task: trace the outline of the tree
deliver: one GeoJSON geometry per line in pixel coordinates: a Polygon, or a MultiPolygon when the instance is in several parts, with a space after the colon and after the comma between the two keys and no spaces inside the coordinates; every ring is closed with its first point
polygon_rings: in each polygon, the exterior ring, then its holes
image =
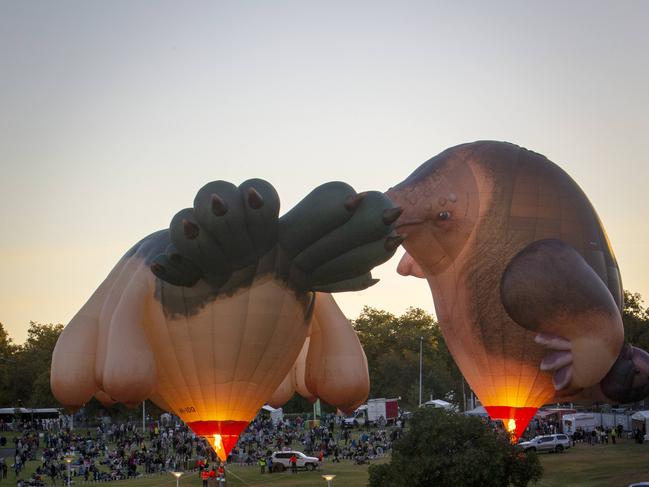
{"type": "Polygon", "coordinates": [[[431,315],[418,308],[409,308],[405,313],[398,317],[386,311],[365,307],[353,324],[366,353],[371,381],[371,397],[402,397],[403,402],[412,408],[419,404],[419,359],[420,339],[423,338],[423,380],[424,400],[434,394],[437,398],[461,397],[462,385],[462,377],[449,352],[443,339],[440,328],[431,315]]]}
{"type": "Polygon", "coordinates": [[[52,353],[58,337],[63,329],[63,324],[42,324],[35,322],[30,322],[27,339],[24,344],[15,348],[8,365],[9,379],[9,393],[7,399],[17,405],[19,401],[24,406],[40,407],[47,406],[53,406],[57,404],[51,392],[49,385],[50,370],[52,353]]]}
{"type": "Polygon", "coordinates": [[[640,294],[631,292],[624,290],[624,296],[623,321],[626,341],[645,350],[649,351],[649,309],[643,306],[643,300],[640,294]]]}
{"type": "Polygon", "coordinates": [[[10,386],[10,368],[16,348],[1,322],[0,324],[0,397],[3,403],[0,403],[0,408],[11,397],[10,386]]]}
{"type": "Polygon", "coordinates": [[[535,453],[526,454],[512,443],[504,432],[497,431],[477,417],[471,417],[432,408],[421,408],[413,416],[408,430],[401,439],[395,442],[390,464],[371,465],[369,483],[370,487],[426,487],[434,485],[472,487],[525,487],[531,481],[536,481],[542,477],[542,468],[535,453]]]}

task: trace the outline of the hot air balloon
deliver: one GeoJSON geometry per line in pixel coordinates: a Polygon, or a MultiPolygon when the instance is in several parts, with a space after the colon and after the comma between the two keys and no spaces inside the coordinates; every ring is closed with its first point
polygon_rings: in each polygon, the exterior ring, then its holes
{"type": "Polygon", "coordinates": [[[287,403],[293,396],[296,392],[306,399],[313,403],[318,399],[306,388],[305,379],[306,360],[310,343],[310,335],[305,341],[296,361],[285,377],[280,385],[267,401],[270,406],[278,408],[287,403]]]}
{"type": "Polygon", "coordinates": [[[311,336],[309,350],[306,361],[305,382],[307,389],[315,396],[346,413],[351,413],[368,398],[370,387],[367,359],[360,342],[349,321],[342,312],[331,295],[323,293],[316,301],[313,325],[314,330],[311,336]]]}
{"type": "Polygon", "coordinates": [[[51,387],[56,398],[65,406],[78,407],[100,391],[112,400],[134,405],[148,397],[179,416],[195,433],[205,438],[224,461],[242,431],[280,384],[295,363],[309,333],[311,319],[320,307],[315,291],[324,293],[363,289],[375,283],[369,271],[392,256],[402,239],[393,234],[392,225],[401,212],[380,192],[358,193],[342,182],[327,183],[315,189],[290,211],[279,219],[279,199],[272,185],[256,178],[235,186],[222,180],[206,184],[197,194],[193,207],[180,211],[171,221],[170,228],[150,235],[130,249],[60,336],[52,356],[51,387]]]}
{"type": "Polygon", "coordinates": [[[604,228],[584,193],[565,172],[545,157],[509,143],[484,141],[453,147],[426,162],[404,181],[387,192],[388,196],[405,210],[397,222],[397,232],[406,238],[404,248],[408,251],[400,263],[399,272],[427,278],[434,300],[436,314],[448,347],[464,376],[492,418],[501,420],[517,439],[540,406],[558,398],[586,397],[631,398],[649,394],[646,378],[649,363],[644,352],[624,344],[620,311],[623,297],[619,270],[604,228]],[[634,381],[633,368],[645,370],[645,376],[634,381]]]}
{"type": "Polygon", "coordinates": [[[278,407],[286,403],[296,392],[312,402],[319,399],[343,411],[350,413],[367,399],[370,387],[367,359],[360,342],[351,325],[330,294],[317,293],[311,327],[311,334],[307,339],[293,367],[268,401],[271,406],[278,407]]]}

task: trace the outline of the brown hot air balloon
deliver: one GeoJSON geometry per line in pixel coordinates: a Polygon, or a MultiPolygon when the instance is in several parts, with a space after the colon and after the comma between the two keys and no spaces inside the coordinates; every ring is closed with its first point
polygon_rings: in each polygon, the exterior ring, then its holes
{"type": "Polygon", "coordinates": [[[425,163],[403,182],[388,191],[390,198],[404,210],[397,224],[398,233],[406,238],[404,246],[407,251],[398,271],[427,278],[433,295],[436,313],[451,354],[492,418],[503,419],[506,427],[518,437],[541,405],[560,398],[607,397],[617,401],[647,396],[649,360],[644,352],[624,344],[621,316],[622,290],[618,267],[602,224],[584,193],[564,171],[541,155],[508,143],[485,141],[452,147],[425,163]]]}
{"type": "MultiPolygon", "coordinates": [[[[279,199],[272,185],[262,180],[248,180],[238,187],[223,181],[210,182],[198,192],[193,207],[180,211],[172,220],[169,230],[157,232],[142,240],[128,252],[62,334],[53,353],[51,383],[55,398],[69,406],[80,406],[101,390],[112,399],[132,405],[148,397],[177,414],[193,431],[207,439],[223,461],[244,428],[292,369],[307,337],[314,309],[332,313],[327,293],[320,296],[325,304],[319,305],[314,291],[323,293],[363,289],[375,283],[369,270],[390,258],[402,240],[392,234],[392,223],[398,216],[387,197],[377,191],[358,194],[345,183],[327,183],[315,189],[293,209],[279,219],[279,199]]],[[[331,343],[323,339],[323,349],[334,357],[331,343]]],[[[333,322],[331,332],[345,336],[333,322]]],[[[324,390],[331,390],[328,379],[323,382],[324,390]]],[[[333,370],[327,362],[322,370],[333,370]]]]}

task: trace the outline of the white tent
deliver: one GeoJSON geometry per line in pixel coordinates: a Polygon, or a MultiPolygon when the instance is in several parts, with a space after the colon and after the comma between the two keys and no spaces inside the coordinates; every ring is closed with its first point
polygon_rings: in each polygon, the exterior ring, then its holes
{"type": "Polygon", "coordinates": [[[272,423],[275,424],[283,419],[283,409],[281,408],[274,408],[268,405],[264,405],[261,410],[268,412],[270,416],[272,423]]]}
{"type": "Polygon", "coordinates": [[[484,407],[480,406],[477,407],[471,410],[465,412],[464,414],[469,415],[485,417],[489,416],[484,407]]]}
{"type": "Polygon", "coordinates": [[[643,438],[649,442],[649,410],[645,410],[643,411],[639,411],[633,414],[631,418],[633,425],[633,429],[638,428],[642,429],[642,425],[644,425],[645,437],[643,438]]]}

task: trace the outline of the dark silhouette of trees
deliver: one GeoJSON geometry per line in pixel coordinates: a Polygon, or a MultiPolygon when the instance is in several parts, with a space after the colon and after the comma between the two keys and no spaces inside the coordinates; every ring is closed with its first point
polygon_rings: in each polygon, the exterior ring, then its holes
{"type": "Polygon", "coordinates": [[[413,416],[407,431],[394,445],[390,463],[372,465],[369,470],[370,476],[369,487],[421,487],[438,486],[489,487],[524,487],[542,477],[542,466],[534,453],[527,454],[511,442],[509,437],[503,430],[497,431],[481,419],[432,408],[420,408],[413,416]]]}

